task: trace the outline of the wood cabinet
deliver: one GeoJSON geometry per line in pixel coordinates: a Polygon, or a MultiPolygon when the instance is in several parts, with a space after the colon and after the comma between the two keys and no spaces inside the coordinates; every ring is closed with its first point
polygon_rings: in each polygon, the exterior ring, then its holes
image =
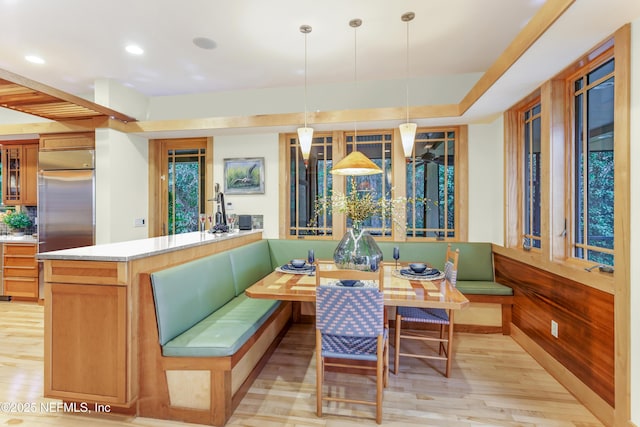
{"type": "Polygon", "coordinates": [[[39,295],[38,288],[39,284],[38,279],[38,264],[35,255],[37,251],[36,244],[25,244],[3,243],[3,256],[4,270],[3,279],[4,295],[10,296],[21,299],[37,300],[39,295]]]}
{"type": "Polygon", "coordinates": [[[3,174],[2,191],[3,204],[8,205],[29,205],[33,206],[37,205],[37,172],[38,152],[39,146],[36,144],[11,144],[3,146],[2,153],[3,174]]]}
{"type": "Polygon", "coordinates": [[[54,134],[50,134],[42,135],[39,142],[40,150],[44,151],[59,150],[88,149],[95,149],[95,137],[93,132],[91,133],[54,134]]]}

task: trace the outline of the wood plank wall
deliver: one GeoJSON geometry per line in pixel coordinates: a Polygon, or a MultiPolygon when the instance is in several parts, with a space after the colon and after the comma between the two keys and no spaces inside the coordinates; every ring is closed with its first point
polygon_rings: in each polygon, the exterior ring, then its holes
{"type": "Polygon", "coordinates": [[[610,294],[498,254],[494,254],[495,272],[496,281],[512,287],[514,291],[514,301],[512,317],[512,323],[542,347],[548,353],[574,374],[585,384],[612,406],[615,406],[614,373],[614,297],[610,294]],[[558,339],[551,335],[551,320],[558,322],[558,339]]]}

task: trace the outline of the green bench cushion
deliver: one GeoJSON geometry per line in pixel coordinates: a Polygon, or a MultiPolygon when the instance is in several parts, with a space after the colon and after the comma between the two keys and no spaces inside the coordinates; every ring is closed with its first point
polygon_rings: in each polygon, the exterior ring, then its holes
{"type": "Polygon", "coordinates": [[[192,357],[219,357],[233,355],[260,327],[277,308],[281,302],[272,300],[253,299],[241,294],[185,332],[166,343],[162,348],[163,356],[192,357]]]}
{"type": "Polygon", "coordinates": [[[290,240],[268,239],[269,248],[273,269],[287,263],[292,259],[306,259],[308,255],[308,250],[313,249],[315,254],[315,258],[329,260],[333,259],[333,254],[339,242],[338,241],[316,240],[290,240]]]}
{"type": "Polygon", "coordinates": [[[498,283],[494,281],[466,280],[458,280],[456,284],[457,289],[461,291],[463,294],[492,295],[509,296],[513,295],[513,289],[507,286],[498,283]]]}
{"type": "Polygon", "coordinates": [[[235,295],[232,273],[229,267],[229,253],[222,253],[192,261],[150,274],[151,279],[157,319],[160,345],[163,345],[176,336],[182,333],[230,301],[235,295]]]}
{"type": "Polygon", "coordinates": [[[245,289],[266,276],[273,271],[269,251],[269,245],[265,239],[260,241],[233,249],[228,252],[230,259],[231,270],[233,274],[233,283],[235,287],[235,295],[240,295],[244,293],[245,289]]]}

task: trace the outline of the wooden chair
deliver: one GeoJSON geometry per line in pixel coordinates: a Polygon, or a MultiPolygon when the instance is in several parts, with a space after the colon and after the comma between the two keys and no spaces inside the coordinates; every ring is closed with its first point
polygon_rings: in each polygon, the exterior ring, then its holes
{"type": "Polygon", "coordinates": [[[317,416],[322,416],[323,401],[343,402],[376,406],[376,421],[379,425],[382,421],[382,409],[383,389],[388,383],[389,352],[388,333],[385,316],[383,287],[384,274],[382,264],[377,272],[365,272],[354,270],[327,269],[328,263],[316,262],[316,371],[317,393],[317,416]],[[374,362],[376,375],[376,401],[343,397],[323,396],[323,388],[325,368],[330,367],[349,369],[364,369],[371,370],[371,367],[359,362],[374,362]],[[378,286],[360,287],[345,287],[334,284],[339,280],[373,280],[378,282],[378,286]],[[324,279],[335,279],[333,284],[327,283],[324,279]]]}
{"type": "MultiPolygon", "coordinates": [[[[395,322],[395,335],[394,344],[395,348],[394,367],[394,374],[398,373],[400,356],[405,356],[425,359],[446,360],[445,376],[449,378],[452,354],[453,332],[453,310],[434,308],[398,307],[395,322]],[[400,338],[438,343],[438,355],[411,353],[401,352],[400,338]],[[430,335],[427,331],[402,331],[402,321],[411,322],[433,324],[439,325],[439,336],[430,335]],[[445,326],[447,326],[447,334],[445,337],[445,326]]],[[[452,252],[450,243],[447,249],[444,268],[445,279],[455,286],[457,275],[459,248],[452,252]]]]}

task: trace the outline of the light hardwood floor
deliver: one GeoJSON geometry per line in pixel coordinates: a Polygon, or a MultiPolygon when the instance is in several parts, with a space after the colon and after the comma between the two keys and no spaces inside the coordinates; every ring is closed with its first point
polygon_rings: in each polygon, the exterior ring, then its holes
{"type": "MultiPolygon", "coordinates": [[[[397,376],[391,374],[384,398],[383,426],[599,426],[603,425],[510,338],[500,335],[460,334],[455,336],[451,378],[442,377],[442,363],[408,358],[401,359],[401,370],[397,376]]],[[[227,426],[375,426],[375,407],[325,403],[323,418],[315,416],[315,373],[313,325],[294,325],[290,330],[235,412],[227,426]]],[[[0,302],[0,426],[167,426],[184,426],[193,424],[102,414],[82,415],[43,411],[40,403],[54,404],[58,401],[43,398],[43,307],[33,304],[0,302]],[[2,402],[10,402],[14,412],[4,412],[2,402]],[[24,413],[24,403],[29,408],[36,408],[35,413],[24,413]]],[[[375,383],[372,377],[328,373],[326,379],[330,393],[345,393],[345,389],[350,393],[375,393],[375,383]]]]}

